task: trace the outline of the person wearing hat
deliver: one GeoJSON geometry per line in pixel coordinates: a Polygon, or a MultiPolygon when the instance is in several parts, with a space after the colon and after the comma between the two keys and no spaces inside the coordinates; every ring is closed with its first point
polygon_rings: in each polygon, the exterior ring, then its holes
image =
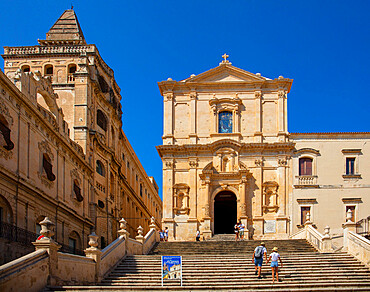
{"type": "Polygon", "coordinates": [[[267,260],[267,251],[265,247],[265,243],[264,242],[260,242],[262,243],[257,247],[255,248],[252,259],[252,263],[253,261],[255,265],[255,272],[256,276],[258,273],[258,277],[260,280],[261,276],[261,269],[263,261],[263,257],[264,255],[266,262],[267,260]]]}
{"type": "Polygon", "coordinates": [[[283,264],[282,261],[278,252],[278,248],[276,247],[275,246],[272,250],[272,252],[269,257],[269,258],[266,262],[267,265],[271,259],[272,278],[272,283],[274,283],[275,279],[275,274],[276,276],[277,283],[279,281],[278,274],[278,262],[279,260],[282,268],[283,264]]]}

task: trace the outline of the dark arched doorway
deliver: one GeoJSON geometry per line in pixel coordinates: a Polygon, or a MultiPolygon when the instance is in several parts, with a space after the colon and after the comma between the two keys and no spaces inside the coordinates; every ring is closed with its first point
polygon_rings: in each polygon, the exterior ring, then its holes
{"type": "Polygon", "coordinates": [[[214,203],[214,234],[230,234],[234,233],[233,228],[236,223],[237,217],[237,205],[236,198],[235,194],[229,191],[222,191],[215,196],[214,203]]]}

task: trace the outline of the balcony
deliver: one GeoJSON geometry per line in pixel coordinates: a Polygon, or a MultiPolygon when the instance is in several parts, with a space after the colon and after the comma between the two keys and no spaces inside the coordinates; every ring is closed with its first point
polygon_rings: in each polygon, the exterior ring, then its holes
{"type": "Polygon", "coordinates": [[[319,187],[317,183],[317,176],[307,175],[300,175],[302,176],[297,176],[295,177],[296,179],[294,187],[297,188],[317,188],[319,187]]]}
{"type": "Polygon", "coordinates": [[[75,78],[73,74],[68,74],[67,77],[67,82],[70,83],[74,83],[75,82],[75,78]]]}

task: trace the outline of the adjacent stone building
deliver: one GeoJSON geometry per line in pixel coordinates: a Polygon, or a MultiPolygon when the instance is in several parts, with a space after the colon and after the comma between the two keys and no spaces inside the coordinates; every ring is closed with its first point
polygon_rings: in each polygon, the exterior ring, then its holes
{"type": "MultiPolygon", "coordinates": [[[[87,44],[74,11],[66,10],[46,34],[46,40],[39,40],[39,46],[5,47],[3,57],[5,62],[4,73],[0,73],[0,138],[2,145],[0,149],[0,220],[3,228],[22,230],[23,233],[31,232],[38,233],[38,223],[46,215],[56,223],[56,240],[74,250],[86,248],[88,235],[93,229],[100,237],[100,246],[104,247],[117,238],[118,219],[125,217],[131,236],[135,237],[139,224],[144,228],[144,232],[148,231],[151,217],[154,216],[158,227],[161,225],[162,203],[158,193],[158,187],[152,177],[148,177],[122,129],[122,115],[120,90],[114,78],[113,70],[104,62],[95,45],[87,44]]],[[[2,254],[9,250],[12,242],[0,236],[2,254]]],[[[19,248],[8,257],[13,258],[25,252],[19,248]]]]}
{"type": "Polygon", "coordinates": [[[286,238],[300,228],[307,218],[307,212],[312,215],[312,219],[322,231],[325,225],[330,225],[336,232],[340,231],[348,208],[355,209],[356,219],[369,217],[370,201],[370,151],[369,147],[370,133],[304,134],[289,134],[287,124],[287,99],[293,80],[280,76],[274,80],[233,67],[225,54],[219,66],[196,76],[192,75],[185,80],[175,81],[170,78],[159,83],[159,88],[164,100],[164,122],[163,145],[156,147],[163,161],[163,224],[170,228],[170,240],[194,240],[197,228],[206,239],[217,233],[233,233],[233,225],[240,220],[247,226],[249,238],[286,238]]]}

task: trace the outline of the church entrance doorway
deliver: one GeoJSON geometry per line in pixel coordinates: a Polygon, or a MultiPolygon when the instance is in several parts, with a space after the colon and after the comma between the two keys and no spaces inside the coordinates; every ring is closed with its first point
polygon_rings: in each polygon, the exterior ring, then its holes
{"type": "Polygon", "coordinates": [[[234,233],[234,226],[237,220],[237,202],[236,197],[234,193],[230,191],[222,191],[215,196],[214,203],[214,234],[230,234],[234,233]]]}

